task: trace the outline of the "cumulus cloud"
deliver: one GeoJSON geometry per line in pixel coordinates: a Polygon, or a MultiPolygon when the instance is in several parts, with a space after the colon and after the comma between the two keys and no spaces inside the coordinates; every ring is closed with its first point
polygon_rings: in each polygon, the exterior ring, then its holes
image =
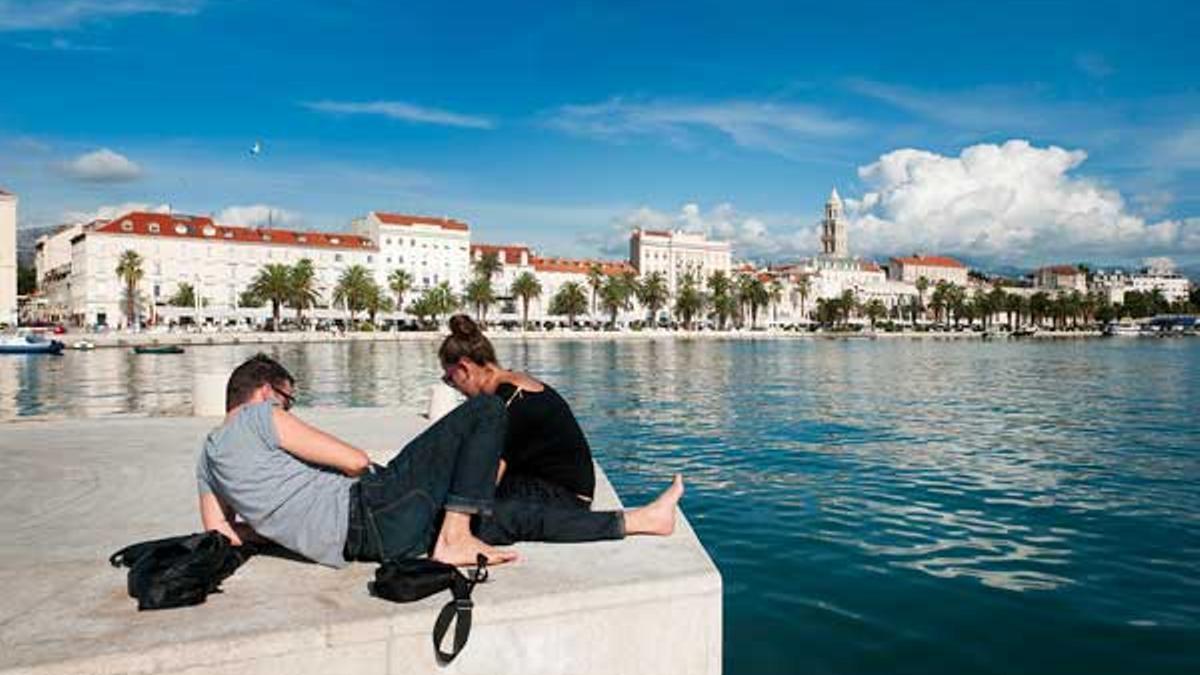
{"type": "Polygon", "coordinates": [[[0,0],[0,31],[56,30],[76,28],[89,21],[100,19],[151,13],[181,15],[195,14],[202,5],[202,0],[0,0]]]}
{"type": "Polygon", "coordinates": [[[249,227],[264,227],[270,225],[277,227],[286,226],[290,227],[299,224],[301,219],[298,213],[265,204],[254,204],[250,205],[237,205],[228,207],[219,212],[214,218],[217,223],[228,225],[237,225],[249,227]]]}
{"type": "Polygon", "coordinates": [[[320,112],[339,115],[374,115],[414,123],[480,129],[492,129],[495,125],[493,121],[484,117],[453,112],[436,108],[420,106],[400,101],[382,101],[362,102],[326,101],[307,102],[302,105],[308,109],[320,112]]]}
{"type": "Polygon", "coordinates": [[[91,210],[68,210],[63,213],[62,218],[64,222],[73,223],[87,223],[96,220],[110,220],[124,214],[135,211],[158,213],[168,213],[172,209],[166,204],[153,204],[142,202],[125,202],[111,205],[103,205],[91,210]]]}
{"type": "Polygon", "coordinates": [[[551,112],[548,121],[549,127],[574,135],[621,143],[635,137],[650,136],[664,139],[676,145],[687,147],[697,143],[699,133],[707,131],[722,134],[739,146],[787,154],[796,141],[845,137],[861,131],[860,123],[834,117],[818,109],[802,105],[740,100],[713,102],[653,101],[629,101],[619,97],[601,103],[563,106],[551,112]]]}
{"type": "Polygon", "coordinates": [[[88,182],[123,182],[137,179],[141,174],[141,168],[135,163],[124,156],[107,148],[102,148],[95,151],[81,155],[63,165],[63,170],[71,177],[88,182]]]}
{"type": "Polygon", "coordinates": [[[851,217],[851,248],[883,255],[921,251],[957,254],[976,260],[1027,265],[1056,260],[1077,260],[1101,257],[1140,257],[1148,254],[1200,252],[1200,219],[1167,220],[1151,223],[1129,212],[1120,194],[1094,180],[1071,173],[1086,161],[1086,152],[1052,146],[1040,148],[1022,140],[1011,140],[1001,145],[983,144],[968,147],[955,157],[914,149],[899,149],[858,170],[858,175],[870,187],[860,200],[847,200],[851,217]]]}
{"type": "Polygon", "coordinates": [[[720,203],[707,210],[695,203],[685,203],[675,212],[663,211],[644,206],[630,211],[613,219],[605,234],[585,236],[584,242],[597,248],[606,255],[620,255],[628,253],[630,232],[639,228],[651,230],[679,230],[692,233],[702,233],[712,239],[731,241],[735,258],[778,259],[782,256],[795,256],[812,249],[817,242],[814,230],[804,229],[786,234],[773,233],[761,217],[740,214],[731,203],[720,203]]]}

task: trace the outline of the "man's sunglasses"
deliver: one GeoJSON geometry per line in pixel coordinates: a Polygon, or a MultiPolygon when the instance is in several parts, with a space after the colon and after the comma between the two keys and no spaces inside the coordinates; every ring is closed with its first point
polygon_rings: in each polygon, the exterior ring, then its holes
{"type": "Polygon", "coordinates": [[[283,399],[282,408],[285,411],[290,411],[294,404],[295,400],[295,396],[284,391],[273,385],[272,386],[273,391],[283,399]]]}

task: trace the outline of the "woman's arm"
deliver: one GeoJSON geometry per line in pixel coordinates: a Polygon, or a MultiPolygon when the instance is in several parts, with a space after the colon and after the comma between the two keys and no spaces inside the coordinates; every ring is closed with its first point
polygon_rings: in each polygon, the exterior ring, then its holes
{"type": "Polygon", "coordinates": [[[359,476],[366,472],[370,464],[370,459],[365,452],[307,424],[279,407],[272,410],[273,420],[281,447],[292,455],[310,463],[334,468],[349,476],[359,476]]]}

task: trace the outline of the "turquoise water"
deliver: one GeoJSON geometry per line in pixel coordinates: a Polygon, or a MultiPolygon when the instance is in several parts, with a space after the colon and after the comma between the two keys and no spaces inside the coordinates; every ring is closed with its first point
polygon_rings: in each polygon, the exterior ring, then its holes
{"type": "MultiPolygon", "coordinates": [[[[724,575],[726,673],[1198,673],[1200,667],[1200,339],[1026,342],[822,341],[559,343],[498,343],[501,360],[547,379],[571,399],[606,469],[628,503],[648,499],[678,470],[688,481],[685,510],[724,575]]],[[[179,357],[135,357],[116,351],[0,361],[0,416],[169,412],[186,408],[191,371],[230,366],[255,350],[248,347],[207,347],[179,357]]],[[[438,373],[429,344],[330,344],[271,348],[299,375],[302,403],[352,405],[417,402],[438,373]]]]}

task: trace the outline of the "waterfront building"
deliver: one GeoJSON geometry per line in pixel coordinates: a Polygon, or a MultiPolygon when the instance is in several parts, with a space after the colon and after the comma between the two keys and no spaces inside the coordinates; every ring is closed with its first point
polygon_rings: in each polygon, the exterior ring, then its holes
{"type": "Polygon", "coordinates": [[[0,324],[15,325],[17,321],[17,264],[16,251],[17,245],[16,232],[18,197],[0,188],[0,324]]]}
{"type": "Polygon", "coordinates": [[[377,283],[386,288],[388,278],[395,269],[405,269],[413,280],[413,291],[420,292],[447,282],[455,293],[462,293],[470,277],[470,229],[467,223],[449,218],[373,211],[352,221],[350,231],[377,244],[379,261],[371,261],[377,283]]]}
{"type": "Polygon", "coordinates": [[[835,259],[846,259],[850,257],[849,250],[847,226],[845,220],[843,203],[834,187],[825,205],[825,213],[822,222],[822,256],[835,259]]]}
{"type": "Polygon", "coordinates": [[[71,285],[72,241],[77,235],[81,234],[88,225],[78,223],[58,227],[54,232],[39,237],[35,244],[34,262],[38,288],[36,305],[33,312],[33,318],[45,321],[66,322],[71,316],[71,285]]]}
{"type": "Polygon", "coordinates": [[[1092,277],[1091,288],[1105,297],[1111,304],[1123,304],[1127,293],[1133,291],[1150,294],[1157,290],[1169,303],[1188,299],[1192,283],[1172,267],[1162,264],[1145,268],[1130,275],[1122,270],[1099,271],[1092,277]]]}
{"type": "Polygon", "coordinates": [[[732,264],[731,244],[726,241],[709,240],[705,234],[680,231],[645,230],[640,228],[630,234],[630,263],[641,278],[658,271],[665,277],[669,293],[673,297],[685,277],[689,274],[701,284],[714,272],[721,271],[730,275],[732,264]]]}
{"type": "MultiPolygon", "coordinates": [[[[495,253],[501,269],[492,277],[493,290],[497,300],[495,311],[488,316],[500,315],[506,318],[519,318],[521,311],[520,302],[512,296],[510,290],[515,280],[524,272],[536,273],[533,263],[534,253],[525,245],[506,245],[470,244],[470,257],[472,268],[486,255],[495,253]]],[[[531,302],[531,321],[533,315],[531,302]]],[[[477,272],[472,269],[472,276],[477,272]]]]}
{"type": "MultiPolygon", "coordinates": [[[[305,258],[313,261],[318,292],[326,306],[343,271],[353,265],[371,266],[379,251],[372,240],[352,234],[237,227],[215,224],[210,217],[177,214],[132,212],[119,217],[60,232],[43,243],[43,250],[52,250],[62,245],[56,238],[67,237],[70,245],[69,304],[72,321],[84,325],[130,325],[135,317],[126,317],[124,284],[115,271],[125,250],[140,255],[144,277],[139,284],[138,320],[165,319],[190,314],[194,320],[261,320],[270,315],[270,307],[240,308],[240,296],[265,266],[272,263],[292,265],[305,258]],[[172,308],[168,302],[184,283],[193,287],[199,308],[172,308]]],[[[62,266],[38,270],[39,278],[62,266]]],[[[342,316],[336,308],[330,308],[329,315],[342,316]]],[[[49,265],[58,259],[45,255],[49,265]]]]}
{"type": "Polygon", "coordinates": [[[925,278],[932,287],[941,281],[964,287],[968,286],[968,268],[956,259],[944,256],[932,256],[921,254],[915,254],[908,257],[892,257],[888,264],[888,276],[891,280],[914,284],[921,278],[925,278]]]}
{"type": "Polygon", "coordinates": [[[1077,291],[1081,293],[1087,293],[1087,279],[1084,271],[1073,265],[1055,265],[1039,268],[1034,273],[1034,286],[1038,289],[1043,291],[1066,292],[1077,291]]]}

